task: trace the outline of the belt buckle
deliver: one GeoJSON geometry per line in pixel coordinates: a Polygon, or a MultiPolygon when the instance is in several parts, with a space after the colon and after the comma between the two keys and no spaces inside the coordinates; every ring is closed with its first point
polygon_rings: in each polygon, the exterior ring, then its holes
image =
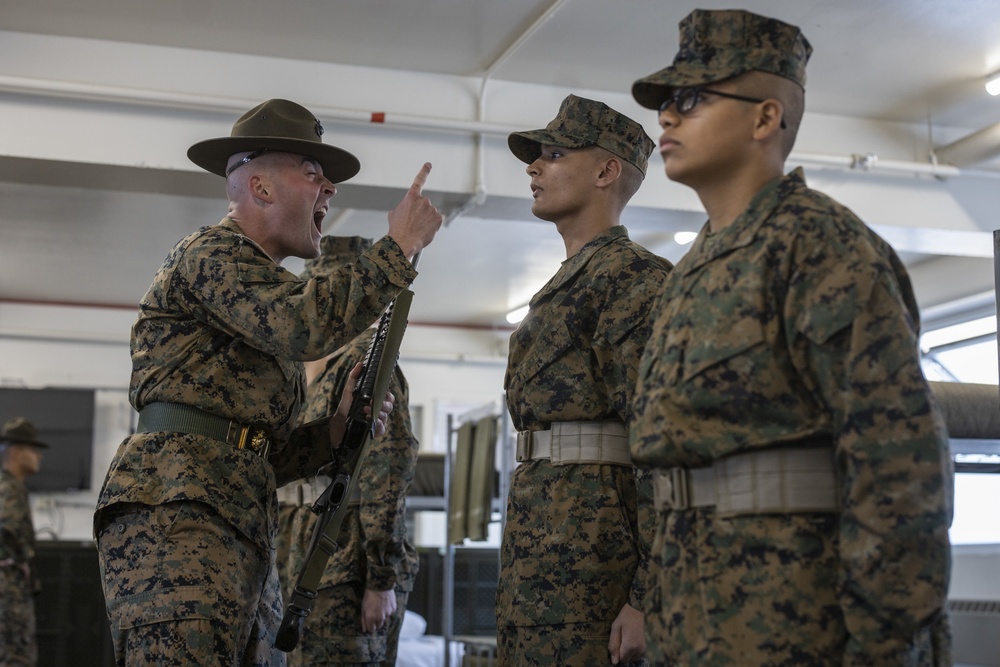
{"type": "Polygon", "coordinates": [[[680,467],[674,467],[667,470],[667,482],[669,486],[664,502],[667,508],[675,510],[682,510],[690,508],[690,497],[688,485],[688,478],[687,469],[680,467]]]}
{"type": "Polygon", "coordinates": [[[270,445],[270,439],[265,430],[258,427],[250,426],[241,426],[231,422],[230,429],[231,434],[235,425],[236,429],[235,438],[235,449],[248,449],[263,458],[267,457],[270,445]]]}
{"type": "Polygon", "coordinates": [[[531,459],[532,451],[532,431],[523,431],[517,433],[515,460],[520,463],[531,459]]]}

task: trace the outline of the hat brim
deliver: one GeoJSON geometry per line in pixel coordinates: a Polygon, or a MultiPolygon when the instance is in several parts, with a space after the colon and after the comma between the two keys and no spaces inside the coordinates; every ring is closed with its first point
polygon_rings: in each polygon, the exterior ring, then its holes
{"type": "Polygon", "coordinates": [[[324,176],[334,183],[341,183],[355,176],[360,170],[360,162],[353,154],[334,146],[317,142],[281,137],[225,137],[201,141],[191,146],[187,152],[188,158],[195,164],[209,172],[224,177],[228,161],[233,154],[265,149],[270,151],[294,153],[312,158],[322,167],[324,176]]]}
{"type": "Polygon", "coordinates": [[[658,111],[662,103],[668,99],[676,88],[699,86],[729,79],[749,71],[745,68],[735,68],[725,69],[700,67],[692,62],[673,65],[634,82],[632,89],[633,98],[643,107],[658,111]]]}
{"type": "Polygon", "coordinates": [[[541,154],[541,145],[548,145],[566,148],[581,148],[591,145],[570,137],[542,129],[537,130],[511,133],[508,137],[508,145],[511,151],[518,159],[527,164],[534,162],[541,154]]]}
{"type": "Polygon", "coordinates": [[[47,444],[36,440],[23,439],[25,438],[12,439],[8,437],[0,437],[0,444],[7,445],[21,445],[32,446],[38,448],[47,449],[51,447],[47,444]]]}

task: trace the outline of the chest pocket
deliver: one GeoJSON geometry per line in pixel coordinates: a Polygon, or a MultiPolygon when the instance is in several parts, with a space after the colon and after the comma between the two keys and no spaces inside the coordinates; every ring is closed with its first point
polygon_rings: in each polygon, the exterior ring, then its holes
{"type": "Polygon", "coordinates": [[[726,289],[698,298],[697,302],[689,302],[685,318],[689,324],[681,330],[684,338],[681,380],[686,382],[725,362],[728,369],[740,376],[752,374],[754,367],[752,356],[743,354],[765,342],[767,326],[776,325],[774,311],[767,306],[762,286],[757,282],[730,286],[726,289]]]}
{"type": "Polygon", "coordinates": [[[548,367],[564,357],[564,353],[574,345],[575,337],[570,333],[566,319],[545,317],[532,320],[526,319],[512,337],[511,372],[508,373],[505,389],[518,385],[522,387],[548,367]]]}

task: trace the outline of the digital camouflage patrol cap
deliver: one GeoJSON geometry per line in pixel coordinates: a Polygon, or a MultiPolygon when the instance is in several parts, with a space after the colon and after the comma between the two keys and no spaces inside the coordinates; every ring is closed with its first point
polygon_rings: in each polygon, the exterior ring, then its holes
{"type": "Polygon", "coordinates": [[[320,240],[320,256],[305,262],[304,269],[300,276],[301,280],[308,280],[318,273],[329,274],[344,265],[354,263],[358,257],[372,246],[372,240],[358,236],[323,236],[320,240]]]}
{"type": "Polygon", "coordinates": [[[634,82],[632,89],[633,98],[642,106],[656,110],[671,94],[674,88],[698,86],[723,80],[751,71],[760,71],[775,74],[794,81],[804,89],[806,76],[805,68],[813,49],[798,27],[742,10],[694,10],[680,22],[680,47],[671,66],[634,82]]]}
{"type": "Polygon", "coordinates": [[[646,173],[648,158],[654,147],[654,143],[639,124],[602,103],[573,95],[569,95],[563,101],[556,117],[544,129],[511,133],[508,138],[509,148],[516,157],[528,165],[540,157],[542,144],[566,148],[579,148],[598,146],[605,149],[646,173]]]}

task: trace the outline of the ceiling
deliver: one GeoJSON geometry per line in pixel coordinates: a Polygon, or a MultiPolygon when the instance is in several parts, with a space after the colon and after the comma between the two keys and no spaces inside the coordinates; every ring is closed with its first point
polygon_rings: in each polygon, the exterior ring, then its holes
{"type": "MultiPolygon", "coordinates": [[[[0,20],[1,31],[72,37],[472,77],[488,72],[496,79],[527,84],[622,92],[634,78],[666,65],[677,47],[677,24],[693,7],[730,8],[730,1],[673,2],[666,0],[373,0],[174,0],[154,3],[125,0],[4,0],[0,20]],[[509,53],[505,50],[542,16],[549,17],[509,53]]],[[[747,0],[741,6],[799,25],[815,47],[808,74],[807,113],[975,130],[1000,123],[1000,99],[983,94],[984,75],[1000,69],[1000,1],[991,0],[747,0]]],[[[16,173],[0,173],[0,233],[5,242],[0,263],[0,299],[133,307],[171,244],[189,231],[180,224],[141,225],[154,209],[158,220],[215,222],[225,207],[212,196],[180,196],[125,188],[61,187],[56,173],[37,179],[25,177],[20,162],[16,173]],[[86,236],[74,236],[70,228],[88,220],[86,236]]],[[[421,266],[421,298],[415,301],[412,319],[426,323],[504,328],[504,313],[540,287],[565,256],[562,243],[552,226],[532,220],[527,202],[500,225],[488,217],[459,217],[441,232],[421,266]]],[[[626,221],[633,237],[676,260],[684,249],[667,241],[669,229],[645,218],[626,221]]],[[[332,233],[369,235],[373,218],[384,224],[384,211],[355,207],[341,217],[331,212],[332,233]]],[[[701,216],[677,214],[671,224],[698,229],[701,216]]]]}

